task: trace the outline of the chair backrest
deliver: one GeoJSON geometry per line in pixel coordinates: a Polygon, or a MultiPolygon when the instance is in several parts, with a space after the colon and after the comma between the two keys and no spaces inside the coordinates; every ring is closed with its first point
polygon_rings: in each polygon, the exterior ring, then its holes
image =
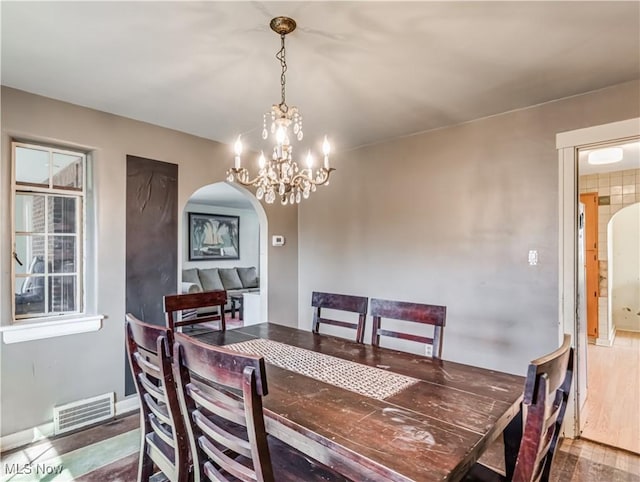
{"type": "Polygon", "coordinates": [[[563,345],[553,352],[531,362],[528,369],[524,391],[523,410],[525,417],[524,430],[518,453],[513,480],[515,482],[548,481],[553,458],[559,437],[571,387],[573,372],[573,350],[570,345],[571,335],[565,335],[563,345]]]}
{"type": "Polygon", "coordinates": [[[376,299],[371,299],[371,314],[373,318],[372,346],[380,346],[380,336],[387,336],[432,345],[432,357],[440,359],[442,355],[443,336],[446,318],[446,306],[441,306],[417,303],[376,299]],[[398,331],[389,330],[381,328],[381,318],[400,320],[433,326],[433,337],[431,337],[398,331]]]}
{"type": "Polygon", "coordinates": [[[183,334],[176,332],[174,347],[174,370],[178,388],[181,409],[186,425],[194,461],[195,480],[212,480],[223,481],[240,479],[273,482],[274,478],[266,435],[263,413],[262,397],[268,393],[264,361],[262,357],[242,354],[220,347],[205,344],[183,334]],[[240,463],[233,455],[239,455],[249,460],[245,464],[240,463]]]}
{"type": "Polygon", "coordinates": [[[172,330],[178,327],[213,321],[220,321],[220,331],[225,331],[226,327],[224,307],[227,301],[227,294],[226,290],[216,290],[194,293],[170,295],[164,296],[164,309],[166,316],[167,326],[172,330]],[[215,314],[200,316],[196,316],[196,309],[207,307],[218,307],[219,314],[215,314]],[[182,318],[178,321],[178,312],[182,312],[182,318]]]}
{"type": "Polygon", "coordinates": [[[172,334],[167,328],[148,324],[139,320],[131,314],[126,314],[126,343],[130,366],[140,402],[141,426],[142,435],[141,458],[138,480],[147,481],[153,474],[153,463],[172,481],[187,481],[190,470],[190,460],[187,434],[180,410],[172,366],[171,354],[172,334]]]}
{"type": "Polygon", "coordinates": [[[363,343],[365,322],[366,318],[368,301],[367,297],[317,292],[312,292],[312,306],[315,308],[312,329],[313,333],[319,333],[319,327],[321,323],[348,328],[356,330],[355,342],[363,343]],[[321,310],[323,308],[358,313],[358,322],[350,322],[330,319],[322,316],[321,310]]]}

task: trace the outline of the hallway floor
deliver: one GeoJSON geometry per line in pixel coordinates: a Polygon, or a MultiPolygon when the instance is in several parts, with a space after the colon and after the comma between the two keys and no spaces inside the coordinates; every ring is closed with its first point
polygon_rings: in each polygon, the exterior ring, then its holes
{"type": "Polygon", "coordinates": [[[640,455],[640,333],[618,331],[612,347],[589,345],[587,358],[588,384],[586,404],[581,416],[583,430],[581,436],[584,438],[627,450],[640,455]]]}

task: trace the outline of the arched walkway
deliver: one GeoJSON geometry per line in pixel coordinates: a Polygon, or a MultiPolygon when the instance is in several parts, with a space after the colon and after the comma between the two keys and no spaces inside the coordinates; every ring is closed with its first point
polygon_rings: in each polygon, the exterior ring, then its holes
{"type": "Polygon", "coordinates": [[[192,194],[183,207],[182,212],[184,229],[180,236],[182,241],[179,276],[182,274],[182,270],[196,267],[201,268],[257,267],[260,285],[258,322],[266,322],[268,310],[268,222],[266,213],[263,207],[253,194],[246,189],[234,183],[222,182],[218,182],[200,187],[192,194]],[[217,214],[225,216],[237,216],[239,220],[239,231],[238,235],[239,247],[238,257],[227,259],[191,259],[189,232],[189,213],[212,214],[217,214]]]}

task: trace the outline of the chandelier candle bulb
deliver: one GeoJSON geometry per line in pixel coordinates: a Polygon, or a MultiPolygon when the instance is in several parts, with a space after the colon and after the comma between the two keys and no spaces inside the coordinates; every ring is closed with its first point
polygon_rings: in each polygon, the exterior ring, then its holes
{"type": "Polygon", "coordinates": [[[258,163],[259,167],[261,170],[264,169],[266,162],[266,160],[263,151],[261,151],[260,158],[259,156],[258,163]]]}
{"type": "Polygon", "coordinates": [[[235,157],[235,168],[238,169],[240,168],[241,160],[240,156],[242,152],[242,147],[241,138],[239,135],[234,145],[235,157]]]}
{"type": "Polygon", "coordinates": [[[325,135],[322,148],[323,149],[323,153],[326,157],[327,156],[330,154],[330,145],[328,140],[326,136],[325,135]]]}
{"type": "Polygon", "coordinates": [[[322,147],[324,156],[324,168],[328,170],[330,168],[329,163],[330,145],[326,136],[325,135],[322,147]]]}

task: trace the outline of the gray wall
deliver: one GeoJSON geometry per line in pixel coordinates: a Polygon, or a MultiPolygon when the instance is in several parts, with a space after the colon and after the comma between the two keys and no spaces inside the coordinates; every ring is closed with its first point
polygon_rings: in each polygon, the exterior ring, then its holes
{"type": "Polygon", "coordinates": [[[329,186],[316,193],[299,208],[299,295],[300,327],[309,328],[313,316],[309,304],[313,289],[444,305],[448,306],[443,358],[523,374],[528,361],[558,346],[558,157],[555,145],[556,133],[640,116],[640,82],[634,81],[604,90],[342,153],[333,163],[337,170],[329,186]],[[529,249],[539,250],[539,266],[528,267],[527,256],[529,249]]]}
{"type": "MultiPolygon", "coordinates": [[[[0,179],[0,320],[3,326],[11,323],[10,243],[11,239],[10,186],[10,143],[12,138],[52,143],[91,151],[94,161],[94,177],[96,197],[96,272],[89,275],[95,278],[98,313],[106,315],[101,331],[9,345],[0,343],[1,381],[1,431],[3,435],[52,421],[52,406],[111,391],[121,400],[124,392],[124,339],[123,322],[125,307],[125,208],[126,154],[161,160],[179,165],[178,208],[181,213],[191,195],[202,186],[223,180],[233,158],[229,146],[159,127],[2,87],[2,123],[0,179]]],[[[265,206],[270,234],[285,234],[288,242],[284,248],[269,248],[269,319],[294,326],[297,322],[297,212],[295,207],[265,206]]],[[[184,228],[180,219],[179,232],[184,228]]]]}

